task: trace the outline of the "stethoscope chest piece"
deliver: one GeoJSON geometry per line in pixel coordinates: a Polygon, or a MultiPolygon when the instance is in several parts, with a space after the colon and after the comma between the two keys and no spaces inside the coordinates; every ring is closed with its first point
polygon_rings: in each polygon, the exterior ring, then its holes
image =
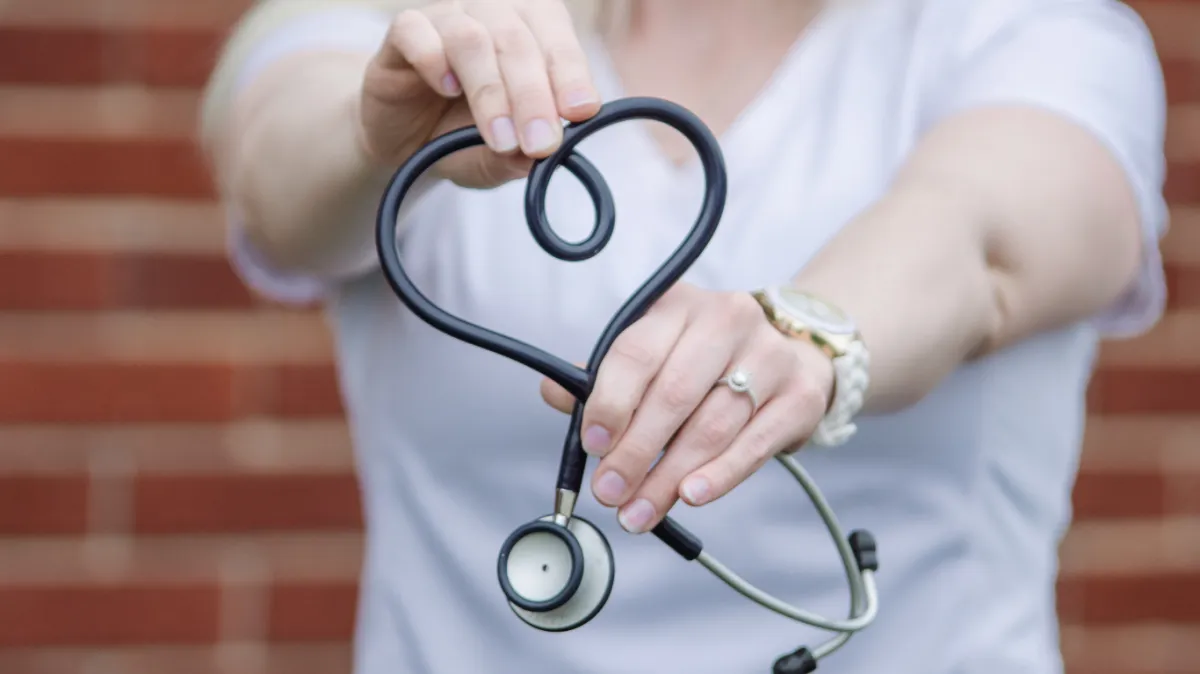
{"type": "Polygon", "coordinates": [[[609,598],[615,578],[615,568],[612,550],[604,535],[590,522],[576,515],[564,526],[555,522],[552,514],[520,527],[511,534],[501,548],[497,566],[499,581],[513,612],[526,623],[538,629],[553,632],[569,631],[587,623],[599,613],[609,598]]]}

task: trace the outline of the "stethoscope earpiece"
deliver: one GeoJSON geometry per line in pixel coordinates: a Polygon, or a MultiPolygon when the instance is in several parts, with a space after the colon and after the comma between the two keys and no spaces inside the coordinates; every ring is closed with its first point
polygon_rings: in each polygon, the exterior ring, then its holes
{"type": "MultiPolygon", "coordinates": [[[[526,623],[541,630],[559,632],[578,628],[593,619],[606,603],[613,587],[614,563],[611,547],[595,525],[573,514],[588,459],[580,439],[583,409],[600,363],[620,333],[641,317],[696,261],[715,234],[726,201],[727,179],[723,156],[717,140],[699,118],[679,105],[655,98],[627,98],[605,104],[592,119],[566,126],[561,146],[547,158],[535,162],[527,180],[524,214],[531,234],[542,249],[560,261],[585,261],[602,251],[613,233],[616,210],[611,192],[597,169],[574,150],[587,136],[620,121],[640,119],[662,122],[683,134],[696,148],[706,181],[700,212],[686,238],[652,276],[620,307],[598,339],[584,369],[529,344],[469,322],[444,311],[423,295],[405,272],[398,249],[397,232],[400,204],[420,176],[444,157],[485,143],[477,128],[471,126],[446,133],[423,146],[398,169],[387,188],[377,214],[376,240],[383,276],[406,307],[429,325],[448,335],[523,364],[557,382],[577,399],[562,450],[553,514],[519,528],[503,543],[498,560],[499,582],[513,612],[526,623]],[[563,166],[578,179],[594,202],[596,219],[592,234],[576,244],[562,239],[553,231],[544,211],[552,172],[563,166]]],[[[874,620],[878,605],[873,575],[878,565],[873,538],[864,531],[845,537],[829,505],[803,468],[790,455],[777,457],[807,493],[835,543],[847,575],[851,598],[850,618],[833,621],[795,607],[759,590],[704,551],[702,541],[668,516],[651,532],[686,561],[699,563],[732,588],[765,608],[801,623],[837,633],[813,649],[802,648],[775,661],[775,674],[805,674],[874,620]]]]}
{"type": "Polygon", "coordinates": [[[540,630],[555,632],[568,631],[584,625],[597,615],[608,600],[615,578],[615,565],[611,548],[603,534],[586,519],[574,516],[566,526],[555,522],[552,514],[514,530],[502,547],[498,559],[498,574],[501,587],[514,613],[526,623],[540,630]]]}

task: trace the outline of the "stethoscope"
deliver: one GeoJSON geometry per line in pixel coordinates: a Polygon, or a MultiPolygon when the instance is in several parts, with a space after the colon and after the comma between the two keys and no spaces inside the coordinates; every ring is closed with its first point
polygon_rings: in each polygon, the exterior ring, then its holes
{"type": "MultiPolygon", "coordinates": [[[[716,231],[726,200],[727,180],[722,152],[713,134],[694,114],[675,104],[655,98],[628,98],[606,103],[598,114],[586,121],[566,126],[562,145],[550,156],[533,164],[525,192],[525,215],[531,235],[546,252],[562,261],[586,261],[604,249],[614,231],[615,207],[609,187],[596,168],[573,149],[585,138],[610,125],[635,118],[666,123],[684,135],[697,150],[706,180],[702,209],[688,236],[670,257],[617,311],[599,338],[584,369],[533,346],[466,321],[439,308],[419,291],[402,267],[397,240],[397,222],[402,201],[419,177],[442,158],[484,142],[475,126],[449,132],[424,145],[398,169],[387,188],[378,212],[376,242],[385,278],[404,304],[426,323],[448,335],[516,361],[557,382],[577,399],[561,454],[553,513],[517,528],[502,545],[497,564],[499,583],[513,612],[526,623],[543,631],[566,632],[586,624],[601,611],[611,592],[615,575],[614,555],[604,535],[590,522],[573,514],[588,461],[580,439],[582,412],[600,362],[618,336],[674,285],[704,250],[716,231]],[[552,173],[562,165],[584,185],[595,206],[595,225],[587,239],[572,244],[557,236],[546,218],[546,196],[552,173]]],[[[802,623],[837,634],[813,648],[802,647],[776,660],[774,674],[801,674],[816,671],[818,661],[839,649],[853,634],[873,623],[878,605],[874,574],[878,567],[875,541],[869,532],[859,530],[846,537],[831,508],[807,472],[789,454],[776,456],[808,495],[834,541],[846,573],[851,596],[849,618],[835,621],[795,607],[756,588],[704,551],[701,540],[668,516],[652,532],[685,560],[698,562],[740,594],[772,611],[802,623]]]]}

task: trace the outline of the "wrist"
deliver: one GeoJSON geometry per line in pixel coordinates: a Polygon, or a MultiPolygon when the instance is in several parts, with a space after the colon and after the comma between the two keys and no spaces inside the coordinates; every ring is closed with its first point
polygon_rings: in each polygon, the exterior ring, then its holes
{"type": "Polygon", "coordinates": [[[854,321],[837,307],[815,296],[788,285],[780,285],[753,292],[769,322],[779,331],[796,342],[807,370],[805,376],[814,377],[819,390],[825,393],[823,415],[811,438],[812,443],[823,446],[843,445],[858,430],[853,420],[862,408],[869,383],[869,354],[854,321]]]}

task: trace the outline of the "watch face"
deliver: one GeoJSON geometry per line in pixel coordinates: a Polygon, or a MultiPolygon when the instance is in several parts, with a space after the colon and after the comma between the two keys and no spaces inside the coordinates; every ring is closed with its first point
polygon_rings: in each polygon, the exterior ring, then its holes
{"type": "Polygon", "coordinates": [[[852,320],[838,309],[813,296],[790,287],[779,287],[776,299],[782,309],[813,328],[833,334],[844,335],[853,334],[857,329],[852,320]]]}

